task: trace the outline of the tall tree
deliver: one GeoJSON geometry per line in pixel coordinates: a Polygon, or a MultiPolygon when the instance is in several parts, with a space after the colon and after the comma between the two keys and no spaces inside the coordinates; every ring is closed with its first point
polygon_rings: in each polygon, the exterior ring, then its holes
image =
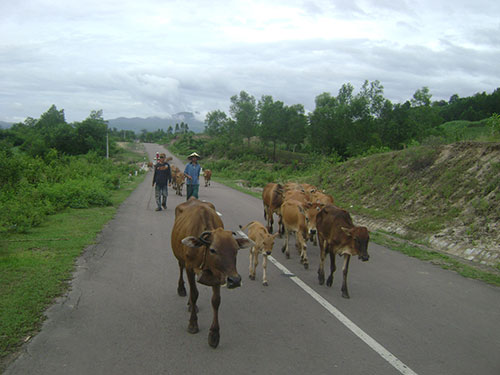
{"type": "Polygon", "coordinates": [[[260,122],[259,133],[260,137],[264,141],[272,142],[273,146],[273,160],[276,160],[276,146],[283,134],[285,130],[286,121],[285,116],[285,111],[283,102],[273,100],[272,96],[264,95],[259,102],[258,107],[259,118],[260,122]]]}
{"type": "Polygon", "coordinates": [[[237,128],[240,135],[248,140],[248,146],[250,143],[250,138],[256,135],[257,119],[257,115],[256,102],[255,98],[244,91],[241,91],[239,95],[235,95],[231,97],[230,113],[236,123],[237,128]]]}
{"type": "Polygon", "coordinates": [[[205,118],[205,125],[206,123],[205,130],[206,134],[213,137],[219,136],[228,130],[226,126],[228,119],[226,113],[220,110],[215,110],[208,113],[205,118]]]}
{"type": "Polygon", "coordinates": [[[294,105],[285,107],[285,125],[284,123],[285,130],[282,134],[282,138],[286,145],[294,151],[295,151],[296,147],[301,144],[304,140],[306,136],[307,119],[303,105],[299,104],[294,105]]]}
{"type": "Polygon", "coordinates": [[[425,86],[420,89],[416,90],[411,101],[411,103],[413,107],[424,106],[430,106],[432,96],[428,87],[425,86]]]}

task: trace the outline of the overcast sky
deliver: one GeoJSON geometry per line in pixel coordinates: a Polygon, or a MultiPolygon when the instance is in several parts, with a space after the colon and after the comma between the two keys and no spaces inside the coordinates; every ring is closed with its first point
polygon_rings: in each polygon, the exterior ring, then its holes
{"type": "Polygon", "coordinates": [[[379,80],[384,88],[384,96],[396,104],[411,99],[417,89],[428,86],[433,100],[448,99],[454,94],[464,97],[483,91],[490,93],[500,85],[500,2],[493,0],[396,0],[266,0],[260,1],[178,0],[0,0],[0,121],[17,122],[29,117],[38,118],[53,104],[65,111],[67,122],[82,121],[94,110],[102,109],[104,118],[167,116],[182,111],[195,112],[202,121],[207,112],[219,109],[228,113],[230,97],[244,90],[258,99],[265,94],[289,104],[303,104],[308,111],[314,110],[314,97],[326,91],[336,96],[342,84],[352,83],[357,93],[365,80],[379,80]]]}

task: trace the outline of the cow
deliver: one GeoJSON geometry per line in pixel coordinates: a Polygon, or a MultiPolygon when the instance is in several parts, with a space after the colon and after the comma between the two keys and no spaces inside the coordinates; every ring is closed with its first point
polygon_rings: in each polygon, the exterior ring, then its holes
{"type": "Polygon", "coordinates": [[[178,261],[180,273],[177,291],[179,296],[187,296],[183,278],[183,270],[186,270],[190,290],[189,297],[190,316],[188,331],[193,334],[199,332],[197,317],[197,301],[199,293],[196,282],[212,287],[212,298],[213,320],[209,331],[208,342],[211,347],[216,348],[220,339],[218,315],[218,310],[221,302],[220,289],[221,285],[225,285],[229,288],[235,288],[241,285],[241,277],[238,273],[236,267],[237,253],[239,249],[246,248],[255,244],[247,238],[233,238],[233,232],[224,230],[223,222],[217,214],[212,204],[198,200],[192,199],[177,206],[175,219],[171,235],[171,248],[178,261]]]}
{"type": "Polygon", "coordinates": [[[332,196],[323,192],[319,191],[316,191],[311,194],[311,201],[315,203],[320,203],[326,205],[332,205],[334,204],[334,200],[332,196]]]}
{"type": "Polygon", "coordinates": [[[283,201],[290,200],[295,200],[307,205],[308,202],[310,202],[309,195],[303,191],[297,190],[289,190],[284,193],[283,197],[283,201]]]}
{"type": "Polygon", "coordinates": [[[320,203],[309,203],[304,206],[306,214],[307,221],[308,235],[308,239],[313,242],[313,245],[316,246],[318,245],[317,240],[317,215],[319,212],[325,205],[320,203]]]}
{"type": "Polygon", "coordinates": [[[307,248],[306,241],[308,237],[308,219],[306,215],[306,212],[301,202],[293,200],[286,200],[281,207],[281,212],[285,235],[285,241],[282,250],[288,259],[290,257],[289,246],[289,237],[290,233],[295,233],[296,237],[296,247],[300,255],[300,261],[306,270],[309,265],[307,257],[307,248]]]}
{"type": "Polygon", "coordinates": [[[207,169],[205,169],[203,173],[204,178],[205,182],[205,187],[208,187],[210,184],[212,174],[211,170],[207,169]]]}
{"type": "MultiPolygon", "coordinates": [[[[267,228],[269,233],[272,234],[273,230],[273,214],[276,213],[280,216],[280,212],[280,208],[283,202],[283,187],[281,184],[273,183],[268,183],[264,188],[262,194],[264,209],[264,217],[267,221],[267,228]]],[[[280,217],[279,226],[281,225],[281,217],[280,217]]]]}
{"type": "Polygon", "coordinates": [[[325,280],[324,265],[326,254],[330,254],[330,274],[327,280],[327,286],[331,287],[333,283],[333,274],[336,270],[335,259],[335,255],[344,256],[343,270],[342,297],[346,298],[350,298],[347,286],[347,277],[349,264],[351,256],[356,255],[364,262],[369,260],[368,249],[369,233],[366,227],[360,226],[355,226],[349,213],[344,210],[332,205],[327,205],[317,215],[316,219],[320,249],[320,262],[318,272],[319,285],[323,285],[325,280]]]}
{"type": "Polygon", "coordinates": [[[182,189],[185,181],[185,177],[183,173],[179,172],[177,173],[176,174],[174,179],[175,183],[175,187],[176,193],[177,195],[182,196],[182,189]]]}
{"type": "Polygon", "coordinates": [[[256,244],[250,249],[249,278],[254,281],[256,277],[256,270],[258,263],[258,257],[260,252],[263,256],[263,261],[262,265],[263,271],[263,277],[262,282],[264,286],[268,286],[266,271],[267,267],[267,257],[271,255],[275,239],[278,234],[278,232],[272,235],[269,233],[264,225],[257,221],[253,221],[243,227],[240,225],[240,230],[246,230],[248,227],[248,237],[256,244]]]}

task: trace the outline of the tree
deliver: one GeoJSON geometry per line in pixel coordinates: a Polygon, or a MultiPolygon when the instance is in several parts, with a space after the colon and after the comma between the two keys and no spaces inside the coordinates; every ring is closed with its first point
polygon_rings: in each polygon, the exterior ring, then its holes
{"type": "Polygon", "coordinates": [[[90,115],[83,122],[75,124],[76,137],[79,142],[74,142],[74,146],[78,154],[85,154],[91,151],[95,151],[100,155],[104,156],[106,153],[106,144],[107,124],[102,115],[102,110],[98,111],[92,111],[90,115]]]}
{"type": "Polygon", "coordinates": [[[205,133],[210,136],[216,137],[221,135],[228,130],[226,126],[228,119],[226,113],[220,110],[217,110],[207,113],[205,120],[205,133]]]}
{"type": "Polygon", "coordinates": [[[422,106],[430,106],[431,103],[431,99],[432,95],[431,95],[428,87],[425,86],[420,89],[416,90],[416,91],[413,96],[413,99],[411,99],[411,103],[413,107],[422,106]]]}
{"type": "Polygon", "coordinates": [[[274,102],[272,96],[264,95],[259,102],[258,106],[259,120],[260,120],[259,135],[263,141],[269,141],[273,143],[273,160],[276,160],[276,146],[278,141],[285,131],[285,112],[283,102],[278,101],[274,102]]]}
{"type": "Polygon", "coordinates": [[[250,138],[256,135],[257,119],[257,115],[256,102],[255,98],[244,91],[241,91],[239,96],[235,95],[231,97],[230,113],[236,123],[237,129],[241,137],[248,139],[248,146],[250,143],[250,138]]]}
{"type": "Polygon", "coordinates": [[[303,105],[299,104],[294,105],[285,107],[285,122],[284,126],[286,130],[282,134],[282,139],[290,149],[291,146],[294,152],[296,147],[301,144],[304,140],[306,136],[307,119],[303,105]]]}

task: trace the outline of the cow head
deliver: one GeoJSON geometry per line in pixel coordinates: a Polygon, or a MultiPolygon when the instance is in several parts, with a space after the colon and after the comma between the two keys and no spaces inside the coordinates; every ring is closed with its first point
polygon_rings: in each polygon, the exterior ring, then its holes
{"type": "Polygon", "coordinates": [[[355,252],[353,255],[357,254],[359,259],[363,261],[368,261],[369,259],[368,251],[369,233],[366,227],[359,227],[355,226],[351,228],[342,227],[342,230],[349,236],[351,243],[351,249],[355,252]]]}
{"type": "Polygon", "coordinates": [[[233,238],[233,232],[224,230],[220,227],[212,231],[205,231],[197,238],[193,236],[186,237],[182,241],[183,244],[192,248],[200,248],[204,250],[197,255],[203,257],[200,264],[201,272],[197,281],[202,284],[211,286],[227,284],[227,288],[234,288],[241,285],[241,277],[238,273],[236,267],[236,259],[238,250],[243,248],[252,247],[255,243],[247,238],[233,238]]]}
{"type": "Polygon", "coordinates": [[[265,235],[262,242],[262,253],[265,255],[271,255],[272,253],[273,248],[275,239],[279,234],[279,232],[277,232],[272,235],[268,234],[265,235]]]}
{"type": "Polygon", "coordinates": [[[314,237],[317,231],[317,226],[316,222],[317,215],[321,210],[324,206],[323,204],[319,203],[307,203],[305,213],[306,217],[306,221],[308,232],[308,238],[312,240],[314,237]]]}

